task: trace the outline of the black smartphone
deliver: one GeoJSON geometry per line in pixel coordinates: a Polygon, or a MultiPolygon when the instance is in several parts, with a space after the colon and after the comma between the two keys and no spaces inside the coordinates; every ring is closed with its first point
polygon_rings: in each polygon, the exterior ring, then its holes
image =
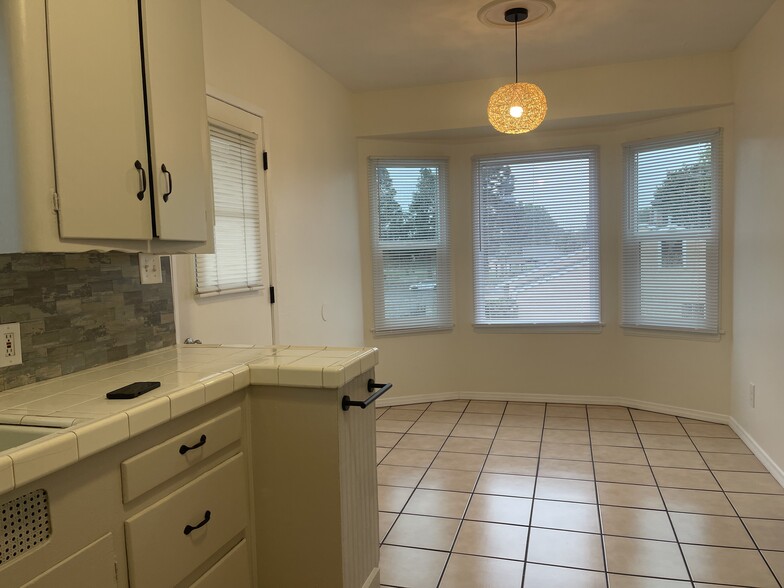
{"type": "Polygon", "coordinates": [[[122,387],[107,393],[106,396],[107,399],[133,399],[154,389],[160,387],[160,382],[135,382],[122,387]]]}

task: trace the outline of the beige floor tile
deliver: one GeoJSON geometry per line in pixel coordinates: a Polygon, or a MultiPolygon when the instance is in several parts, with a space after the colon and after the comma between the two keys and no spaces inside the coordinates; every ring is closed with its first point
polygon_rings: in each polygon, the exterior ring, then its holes
{"type": "Polygon", "coordinates": [[[548,404],[546,412],[547,417],[587,418],[586,405],[570,405],[548,404]]]}
{"type": "Polygon", "coordinates": [[[592,445],[604,445],[626,447],[640,447],[641,445],[637,434],[629,433],[601,432],[591,432],[590,436],[592,445]]]}
{"type": "Polygon", "coordinates": [[[778,588],[777,583],[758,551],[752,550],[692,545],[683,545],[682,548],[694,581],[753,586],[760,588],[778,588]]]}
{"type": "Polygon", "coordinates": [[[784,552],[784,521],[776,520],[750,519],[743,519],[746,526],[751,534],[759,549],[766,550],[775,550],[784,552]]]}
{"type": "Polygon", "coordinates": [[[600,533],[598,510],[595,504],[542,500],[535,500],[534,502],[531,526],[563,530],[580,531],[592,533],[600,533]]]}
{"type": "Polygon", "coordinates": [[[444,443],[447,438],[444,436],[405,434],[399,441],[395,448],[398,449],[412,449],[437,451],[441,449],[444,443]]]}
{"type": "Polygon", "coordinates": [[[529,525],[532,500],[528,499],[515,497],[474,494],[471,499],[465,518],[469,520],[474,520],[488,522],[505,523],[519,525],[529,525]]]}
{"type": "Polygon", "coordinates": [[[381,432],[404,433],[408,431],[414,423],[407,421],[401,421],[380,419],[376,421],[376,428],[377,432],[381,432]]]}
{"type": "Polygon", "coordinates": [[[419,484],[420,489],[421,488],[456,491],[461,492],[472,492],[480,473],[476,472],[430,468],[424,476],[419,484]]]}
{"type": "Polygon", "coordinates": [[[411,404],[397,405],[395,408],[402,410],[412,410],[423,411],[430,407],[431,403],[419,403],[411,404]]]}
{"type": "Polygon", "coordinates": [[[773,476],[768,473],[733,472],[723,471],[715,471],[714,475],[725,492],[755,493],[766,494],[784,494],[784,489],[776,480],[773,476]]]}
{"type": "Polygon", "coordinates": [[[402,410],[395,408],[390,408],[381,416],[379,420],[415,421],[418,419],[424,411],[410,410],[402,410]]]}
{"type": "Polygon", "coordinates": [[[412,427],[407,431],[412,434],[417,434],[432,435],[445,436],[450,434],[454,427],[455,426],[449,423],[427,422],[419,421],[412,425],[412,427]]]}
{"type": "Polygon", "coordinates": [[[502,418],[500,414],[490,414],[471,412],[465,412],[458,421],[459,424],[476,425],[486,425],[495,427],[499,425],[502,418]]]}
{"type": "Polygon", "coordinates": [[[741,517],[766,518],[784,520],[784,496],[780,495],[768,495],[737,493],[727,493],[727,495],[741,517]]]}
{"type": "Polygon", "coordinates": [[[669,488],[660,488],[661,492],[668,510],[672,512],[677,512],[731,516],[735,516],[735,511],[723,492],[669,488]]]}
{"type": "Polygon", "coordinates": [[[377,447],[382,447],[391,448],[395,446],[400,440],[404,436],[400,433],[378,432],[376,434],[376,443],[377,447]]]}
{"type": "Polygon", "coordinates": [[[636,447],[620,447],[597,445],[592,446],[593,460],[597,462],[625,464],[632,465],[649,465],[644,451],[640,448],[636,447]]]}
{"type": "Polygon", "coordinates": [[[761,472],[767,474],[767,469],[754,455],[738,454],[717,453],[703,452],[702,456],[709,468],[715,471],[761,472]]]}
{"type": "Polygon", "coordinates": [[[699,451],[704,452],[734,453],[741,454],[750,454],[752,453],[746,445],[739,439],[729,439],[705,437],[691,437],[692,441],[699,451]]]}
{"type": "Polygon", "coordinates": [[[544,428],[549,429],[571,430],[586,431],[588,430],[588,423],[587,418],[553,417],[548,414],[545,419],[544,428]]]}
{"type": "Polygon", "coordinates": [[[660,449],[647,449],[645,452],[651,466],[671,467],[697,469],[707,469],[707,466],[703,460],[699,452],[695,451],[668,450],[660,449]]]}
{"type": "Polygon", "coordinates": [[[535,498],[552,500],[582,502],[596,504],[596,494],[594,482],[588,481],[562,479],[544,478],[540,477],[537,480],[535,491],[535,498]]]}
{"type": "Polygon", "coordinates": [[[438,588],[519,588],[522,582],[524,565],[520,562],[465,555],[455,554],[450,557],[440,584],[438,588]]]}
{"type": "Polygon", "coordinates": [[[641,434],[640,437],[643,447],[647,449],[657,449],[680,450],[693,451],[697,449],[689,437],[665,435],[657,435],[641,434]]]}
{"type": "Polygon", "coordinates": [[[484,472],[535,476],[537,471],[538,462],[538,458],[508,456],[494,455],[489,455],[483,468],[484,472]]]}
{"type": "Polygon", "coordinates": [[[460,528],[453,551],[457,553],[517,560],[524,560],[527,541],[528,527],[466,520],[460,528]]]}
{"type": "Polygon", "coordinates": [[[648,466],[606,463],[595,463],[596,481],[647,485],[656,485],[651,470],[648,466]]]}
{"type": "Polygon", "coordinates": [[[690,436],[703,437],[734,438],[738,438],[737,434],[728,426],[723,424],[701,423],[688,422],[682,424],[690,436]]]}
{"type": "Polygon", "coordinates": [[[505,415],[523,415],[527,416],[544,415],[545,411],[545,405],[541,403],[510,402],[509,402],[508,401],[505,415]]]}
{"type": "Polygon", "coordinates": [[[605,545],[608,569],[611,573],[659,577],[667,579],[688,580],[689,576],[677,543],[620,537],[609,537],[605,538],[605,545]]]}
{"type": "Polygon", "coordinates": [[[428,451],[412,449],[398,449],[394,449],[384,458],[383,465],[410,466],[427,468],[434,460],[438,452],[434,451],[428,451]]]}
{"type": "Polygon", "coordinates": [[[567,444],[555,443],[543,443],[541,449],[540,458],[588,461],[592,461],[591,446],[589,445],[567,444]]]}
{"type": "Polygon", "coordinates": [[[667,487],[689,489],[712,490],[721,490],[710,471],[676,468],[654,467],[652,469],[657,482],[660,487],[667,487]]]}
{"type": "Polygon", "coordinates": [[[540,445],[538,442],[501,440],[496,439],[491,447],[490,454],[495,455],[501,455],[523,457],[538,457],[540,445]]]}
{"type": "Polygon", "coordinates": [[[386,585],[404,588],[436,588],[447,560],[449,553],[407,548],[388,545],[383,545],[380,551],[380,568],[381,582],[386,585]]]}
{"type": "Polygon", "coordinates": [[[462,413],[468,405],[468,401],[456,400],[451,401],[447,401],[433,402],[426,412],[428,411],[439,412],[458,412],[462,413]]]}
{"type": "Polygon", "coordinates": [[[464,513],[471,495],[469,493],[445,491],[425,489],[416,489],[402,512],[408,514],[424,515],[451,518],[461,518],[464,513]]]}
{"type": "Polygon", "coordinates": [[[614,406],[606,406],[588,405],[587,410],[589,418],[609,419],[626,420],[631,420],[631,416],[628,409],[624,407],[614,406]]]}
{"type": "Polygon", "coordinates": [[[378,485],[378,496],[379,510],[387,512],[400,513],[413,492],[413,488],[409,488],[396,486],[390,486],[378,485]]]}
{"type": "Polygon", "coordinates": [[[600,504],[614,506],[621,506],[662,510],[665,508],[660,496],[659,489],[653,486],[637,485],[615,483],[599,482],[597,485],[600,504]]]}
{"type": "Polygon", "coordinates": [[[561,430],[556,429],[545,429],[543,433],[542,442],[555,443],[578,444],[590,444],[590,437],[588,431],[561,430]]]}
{"type": "Polygon", "coordinates": [[[490,473],[485,472],[480,475],[478,483],[475,490],[476,493],[530,498],[533,497],[535,478],[530,476],[490,473]]]}
{"type": "Polygon", "coordinates": [[[462,413],[458,412],[443,412],[431,410],[426,410],[418,420],[418,422],[427,422],[447,424],[456,424],[459,420],[462,413]]]}
{"type": "Polygon", "coordinates": [[[764,551],[763,554],[774,574],[782,585],[784,585],[784,552],[764,551]]]}
{"type": "Polygon", "coordinates": [[[498,430],[495,438],[502,440],[533,441],[539,442],[542,439],[542,428],[519,427],[501,426],[498,430]]]}
{"type": "Polygon", "coordinates": [[[476,472],[480,471],[485,461],[485,455],[462,453],[455,453],[440,451],[431,466],[438,469],[461,470],[476,472]]]}
{"type": "Polygon", "coordinates": [[[424,468],[401,466],[385,465],[382,464],[377,467],[378,484],[392,486],[415,487],[427,470],[424,468]]]}
{"type": "Polygon", "coordinates": [[[457,424],[452,432],[452,436],[485,438],[493,439],[497,431],[497,427],[484,425],[475,425],[457,424]]]}
{"type": "Polygon", "coordinates": [[[632,420],[608,419],[590,418],[590,431],[607,432],[637,433],[632,420]]]}
{"type": "Polygon", "coordinates": [[[500,425],[506,427],[519,427],[543,429],[544,415],[527,415],[505,414],[502,419],[500,425]]]}
{"type": "Polygon", "coordinates": [[[604,571],[604,562],[602,554],[602,541],[600,535],[535,528],[532,528],[530,534],[527,561],[534,563],[538,563],[600,571],[604,571]]]}
{"type": "Polygon", "coordinates": [[[490,414],[503,414],[507,403],[503,401],[483,401],[471,400],[466,408],[466,412],[470,412],[490,414]]]}
{"type": "Polygon", "coordinates": [[[488,439],[464,437],[449,437],[443,446],[442,451],[461,453],[472,453],[484,455],[488,453],[492,444],[492,440],[488,439]]]}
{"type": "Polygon", "coordinates": [[[397,513],[379,512],[379,543],[381,543],[388,532],[391,528],[397,518],[397,513]]]}
{"type": "Polygon", "coordinates": [[[452,545],[460,524],[460,520],[456,519],[401,514],[387,535],[384,543],[392,545],[449,551],[452,545]]]}
{"type": "Polygon", "coordinates": [[[388,409],[387,407],[381,408],[376,407],[375,415],[377,419],[385,413],[388,409]]]}
{"type": "Polygon", "coordinates": [[[605,535],[614,535],[628,537],[666,541],[676,541],[668,515],[665,511],[611,506],[601,506],[602,528],[605,535]]]}
{"type": "Polygon", "coordinates": [[[638,433],[643,434],[671,435],[686,436],[687,434],[685,430],[679,422],[664,422],[642,421],[636,421],[635,424],[638,433]]]}
{"type": "Polygon", "coordinates": [[[670,513],[671,517],[679,542],[686,543],[725,547],[754,548],[754,544],[739,518],[735,517],[680,513],[670,513]]]}
{"type": "Polygon", "coordinates": [[[691,586],[690,582],[637,576],[630,576],[614,574],[609,574],[609,588],[687,588],[691,586]]]}
{"type": "Polygon", "coordinates": [[[606,588],[605,574],[600,572],[528,563],[526,566],[524,588],[553,588],[557,587],[606,588]]]}
{"type": "Polygon", "coordinates": [[[379,464],[386,456],[391,450],[391,448],[385,447],[377,447],[376,450],[376,463],[379,464]]]}
{"type": "Polygon", "coordinates": [[[563,478],[583,480],[594,480],[593,462],[591,462],[556,459],[540,459],[539,474],[541,476],[553,478],[563,478]]]}
{"type": "Polygon", "coordinates": [[[630,413],[633,419],[637,422],[641,421],[664,422],[672,422],[677,423],[678,421],[677,417],[660,413],[635,409],[630,409],[630,413]]]}

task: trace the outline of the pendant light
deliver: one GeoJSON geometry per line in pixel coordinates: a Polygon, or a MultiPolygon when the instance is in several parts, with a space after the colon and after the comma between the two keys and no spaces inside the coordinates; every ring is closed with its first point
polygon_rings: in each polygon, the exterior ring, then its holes
{"type": "Polygon", "coordinates": [[[504,14],[505,21],[515,24],[515,83],[505,85],[497,89],[491,96],[489,100],[487,110],[489,122],[498,131],[509,134],[519,134],[529,132],[537,128],[545,118],[547,110],[546,98],[542,90],[535,84],[518,82],[518,23],[527,19],[528,15],[528,9],[519,7],[506,10],[504,14]]]}

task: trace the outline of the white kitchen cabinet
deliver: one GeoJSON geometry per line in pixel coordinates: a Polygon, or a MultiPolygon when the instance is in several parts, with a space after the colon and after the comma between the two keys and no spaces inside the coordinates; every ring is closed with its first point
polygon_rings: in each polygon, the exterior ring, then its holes
{"type": "Polygon", "coordinates": [[[24,584],[22,588],[82,588],[86,586],[107,587],[117,586],[116,564],[111,533],[107,534],[64,560],[28,583],[24,584]]]}
{"type": "Polygon", "coordinates": [[[0,3],[0,48],[0,101],[0,225],[0,252],[115,250],[166,253],[211,251],[213,220],[200,4],[189,0],[6,0],[0,3]]]}

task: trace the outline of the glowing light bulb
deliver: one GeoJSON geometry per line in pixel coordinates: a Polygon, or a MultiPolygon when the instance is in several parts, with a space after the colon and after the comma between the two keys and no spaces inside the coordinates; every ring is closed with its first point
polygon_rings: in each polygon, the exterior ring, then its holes
{"type": "Polygon", "coordinates": [[[512,106],[509,110],[509,114],[514,118],[519,118],[523,116],[524,110],[522,106],[512,106]]]}

